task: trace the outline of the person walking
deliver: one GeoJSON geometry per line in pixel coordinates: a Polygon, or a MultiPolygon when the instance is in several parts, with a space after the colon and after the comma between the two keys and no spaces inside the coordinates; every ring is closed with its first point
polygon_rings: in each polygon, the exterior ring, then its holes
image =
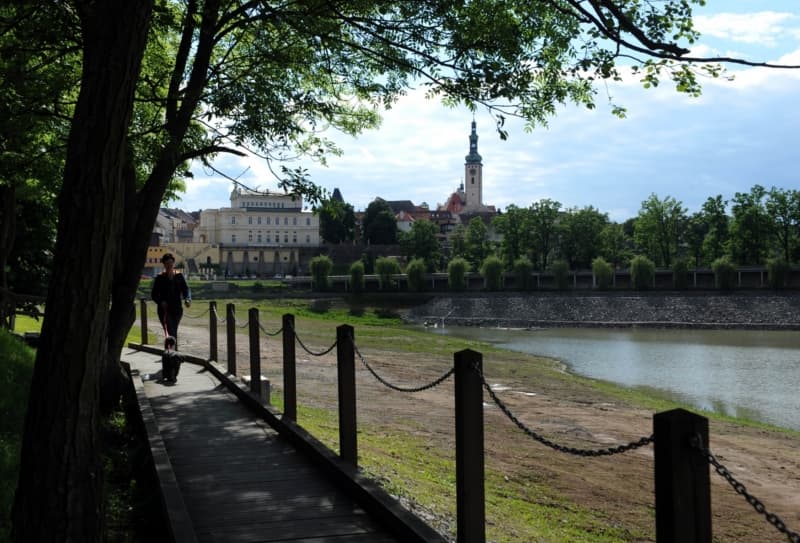
{"type": "Polygon", "coordinates": [[[164,271],[155,278],[152,286],[151,297],[156,304],[159,320],[166,331],[166,335],[174,338],[177,347],[178,326],[183,314],[182,298],[187,309],[191,304],[191,292],[183,275],[175,269],[175,257],[170,253],[165,253],[160,260],[164,266],[164,271]]]}

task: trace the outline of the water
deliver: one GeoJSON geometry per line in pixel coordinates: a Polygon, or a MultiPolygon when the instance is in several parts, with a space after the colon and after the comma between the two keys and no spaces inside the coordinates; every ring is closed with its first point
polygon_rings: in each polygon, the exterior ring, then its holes
{"type": "Polygon", "coordinates": [[[551,357],[561,360],[575,373],[631,387],[649,387],[665,392],[676,400],[700,408],[732,416],[752,419],[800,431],[800,332],[791,331],[691,330],[615,329],[560,329],[518,330],[457,327],[447,326],[433,332],[487,341],[510,350],[551,357]]]}

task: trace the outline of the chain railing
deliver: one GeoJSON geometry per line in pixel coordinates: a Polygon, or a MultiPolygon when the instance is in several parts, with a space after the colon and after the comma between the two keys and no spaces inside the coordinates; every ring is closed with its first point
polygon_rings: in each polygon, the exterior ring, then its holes
{"type": "Polygon", "coordinates": [[[643,447],[652,443],[656,440],[653,434],[628,443],[614,447],[595,449],[583,449],[566,446],[556,443],[552,441],[528,427],[514,415],[505,403],[498,397],[484,377],[481,371],[481,381],[484,388],[487,392],[492,400],[500,409],[505,414],[507,418],[527,435],[536,441],[554,450],[578,456],[591,457],[608,456],[623,453],[643,447]]]}
{"type": "Polygon", "coordinates": [[[768,523],[772,525],[777,531],[786,536],[791,543],[800,543],[800,533],[790,530],[782,519],[777,515],[768,511],[762,501],[747,491],[746,486],[736,479],[727,467],[721,464],[714,454],[703,444],[702,438],[696,436],[691,439],[691,445],[701,452],[708,462],[722,478],[726,480],[736,493],[742,496],[754,509],[758,513],[764,516],[768,523]]]}
{"type": "Polygon", "coordinates": [[[312,356],[319,357],[329,354],[333,349],[337,347],[339,341],[335,341],[332,345],[322,351],[316,352],[309,349],[302,340],[293,327],[290,332],[293,334],[297,342],[306,353],[312,356]]]}
{"type": "Polygon", "coordinates": [[[391,383],[380,375],[371,367],[354,342],[353,343],[354,351],[364,366],[374,378],[387,387],[398,392],[411,393],[421,392],[436,387],[453,375],[455,369],[452,367],[440,377],[427,384],[415,387],[404,387],[391,383]]]}
{"type": "MultiPolygon", "coordinates": [[[[249,317],[241,327],[250,326],[251,354],[251,392],[260,394],[260,347],[259,330],[271,338],[283,333],[285,409],[291,421],[296,418],[295,343],[311,356],[325,356],[337,347],[337,367],[339,382],[340,458],[355,466],[357,462],[354,361],[356,355],[367,371],[381,384],[397,392],[414,393],[434,388],[455,375],[456,432],[457,480],[457,493],[466,492],[471,503],[463,508],[475,512],[479,506],[473,500],[483,500],[483,390],[509,420],[528,437],[556,451],[583,457],[599,457],[620,454],[653,444],[656,470],[656,541],[669,541],[675,526],[681,526],[684,534],[687,522],[691,522],[695,533],[710,533],[710,487],[707,473],[698,473],[695,467],[700,455],[740,495],[779,532],[791,543],[800,543],[800,534],[788,528],[780,517],[767,509],[763,502],[749,492],[704,444],[708,442],[708,419],[680,409],[654,414],[654,434],[617,446],[594,449],[565,446],[546,437],[523,423],[493,390],[482,372],[482,354],[467,350],[455,354],[455,364],[443,374],[430,382],[417,386],[401,386],[380,375],[356,346],[353,327],[346,325],[337,327],[337,339],[330,347],[318,352],[309,349],[297,333],[292,315],[284,315],[282,328],[270,333],[259,323],[257,309],[251,309],[249,317]],[[675,442],[682,435],[696,435],[688,446],[675,442]],[[689,427],[698,429],[685,433],[689,427]]],[[[464,513],[464,521],[459,506],[458,532],[482,531],[485,523],[464,513]]],[[[229,338],[234,334],[236,315],[230,303],[227,321],[229,338]]],[[[230,358],[234,345],[229,341],[229,373],[235,374],[235,361],[230,358]]],[[[215,305],[210,305],[214,320],[220,322],[215,305]]],[[[144,330],[149,328],[143,313],[144,330]]],[[[692,541],[706,541],[702,536],[692,541]]],[[[147,309],[142,302],[142,313],[147,309]]],[[[474,541],[470,536],[464,542],[474,541]]]]}

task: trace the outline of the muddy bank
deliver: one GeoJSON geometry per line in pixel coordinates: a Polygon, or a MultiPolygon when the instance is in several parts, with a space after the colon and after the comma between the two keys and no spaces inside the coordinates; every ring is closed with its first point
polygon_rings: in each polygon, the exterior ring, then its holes
{"type": "Polygon", "coordinates": [[[467,326],[533,328],[558,326],[579,327],[632,327],[717,328],[752,329],[800,329],[800,292],[780,293],[631,293],[533,293],[524,295],[517,293],[470,293],[461,295],[436,297],[424,304],[408,310],[404,316],[408,321],[417,323],[461,325],[467,326]]]}

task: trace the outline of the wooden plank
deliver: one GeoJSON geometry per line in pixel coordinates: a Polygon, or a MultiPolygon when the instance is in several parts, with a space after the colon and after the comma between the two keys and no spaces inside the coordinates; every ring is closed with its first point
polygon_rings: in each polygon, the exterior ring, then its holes
{"type": "MultiPolygon", "coordinates": [[[[216,373],[210,372],[210,364],[203,367],[184,365],[175,387],[167,387],[150,380],[145,385],[186,508],[193,521],[197,540],[202,541],[324,543],[386,543],[399,541],[366,512],[364,508],[340,490],[328,476],[304,454],[299,454],[293,442],[253,415],[226,389],[219,386],[216,373]]],[[[141,355],[142,372],[156,373],[159,360],[151,355],[141,355]]]]}

